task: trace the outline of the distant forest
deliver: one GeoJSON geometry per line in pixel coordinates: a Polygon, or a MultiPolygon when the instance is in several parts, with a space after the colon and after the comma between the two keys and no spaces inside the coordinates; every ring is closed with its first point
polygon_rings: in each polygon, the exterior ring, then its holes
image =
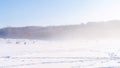
{"type": "Polygon", "coordinates": [[[114,20],[116,21],[100,22],[89,22],[86,24],[72,25],[56,26],[51,26],[43,27],[39,26],[41,27],[35,26],[19,27],[11,27],[1,28],[0,31],[0,38],[7,38],[22,39],[40,39],[44,40],[55,39],[97,39],[112,38],[120,38],[120,21],[114,20]]]}

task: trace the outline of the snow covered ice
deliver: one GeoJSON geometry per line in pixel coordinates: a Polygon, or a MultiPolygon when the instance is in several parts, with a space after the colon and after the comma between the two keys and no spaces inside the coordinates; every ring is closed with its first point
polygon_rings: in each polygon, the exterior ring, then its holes
{"type": "Polygon", "coordinates": [[[84,40],[60,41],[53,41],[37,40],[19,39],[2,39],[1,37],[0,42],[0,68],[120,68],[120,40],[116,39],[118,40],[84,40]]]}

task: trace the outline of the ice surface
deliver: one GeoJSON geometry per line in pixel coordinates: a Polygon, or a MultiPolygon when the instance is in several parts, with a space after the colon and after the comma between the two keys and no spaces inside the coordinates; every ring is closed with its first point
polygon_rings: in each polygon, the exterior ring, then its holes
{"type": "Polygon", "coordinates": [[[86,40],[62,41],[49,41],[37,40],[19,39],[0,39],[0,68],[120,68],[120,40],[86,40]]]}

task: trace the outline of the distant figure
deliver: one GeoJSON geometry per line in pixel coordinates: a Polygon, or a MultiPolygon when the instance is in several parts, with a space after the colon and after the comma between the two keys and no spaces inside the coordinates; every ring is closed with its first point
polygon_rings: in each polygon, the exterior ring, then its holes
{"type": "Polygon", "coordinates": [[[17,44],[21,43],[17,41],[16,44],[17,44]]]}
{"type": "Polygon", "coordinates": [[[6,56],[3,58],[10,58],[10,56],[6,56]]]}
{"type": "Polygon", "coordinates": [[[24,42],[24,45],[26,45],[26,42],[24,42]]]}

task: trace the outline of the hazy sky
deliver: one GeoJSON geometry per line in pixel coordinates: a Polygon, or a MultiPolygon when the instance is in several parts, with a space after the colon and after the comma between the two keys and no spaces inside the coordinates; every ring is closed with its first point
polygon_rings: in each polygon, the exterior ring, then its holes
{"type": "Polygon", "coordinates": [[[58,25],[75,24],[80,24],[81,22],[96,21],[102,21],[111,20],[115,19],[120,20],[120,0],[0,0],[0,27],[13,26],[39,26],[54,25],[58,25]]]}

